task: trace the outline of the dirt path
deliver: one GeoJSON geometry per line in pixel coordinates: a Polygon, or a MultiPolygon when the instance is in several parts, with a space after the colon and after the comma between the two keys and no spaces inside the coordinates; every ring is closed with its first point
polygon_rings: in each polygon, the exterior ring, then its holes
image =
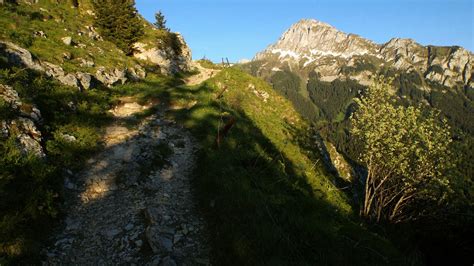
{"type": "Polygon", "coordinates": [[[211,69],[205,68],[200,65],[201,64],[196,63],[195,66],[199,71],[199,74],[194,75],[190,77],[186,80],[186,84],[190,86],[192,86],[197,85],[210,78],[211,78],[220,72],[222,70],[211,69]]]}
{"type": "Polygon", "coordinates": [[[84,171],[75,175],[73,173],[65,182],[66,192],[69,196],[66,201],[65,208],[67,215],[63,226],[54,237],[53,244],[45,250],[45,265],[115,265],[119,264],[134,265],[209,265],[208,252],[203,221],[196,213],[190,182],[190,174],[194,166],[196,145],[191,135],[184,129],[172,121],[166,120],[160,112],[133,126],[129,125],[134,121],[134,115],[150,107],[139,105],[130,98],[124,99],[122,103],[112,111],[117,121],[106,129],[104,151],[88,161],[84,171]]]}

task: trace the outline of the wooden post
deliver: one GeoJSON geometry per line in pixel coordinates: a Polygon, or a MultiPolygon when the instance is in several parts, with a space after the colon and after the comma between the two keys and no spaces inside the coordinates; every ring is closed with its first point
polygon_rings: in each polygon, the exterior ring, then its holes
{"type": "Polygon", "coordinates": [[[227,89],[227,86],[224,86],[221,91],[217,94],[216,98],[217,99],[215,100],[220,99],[227,89]]]}

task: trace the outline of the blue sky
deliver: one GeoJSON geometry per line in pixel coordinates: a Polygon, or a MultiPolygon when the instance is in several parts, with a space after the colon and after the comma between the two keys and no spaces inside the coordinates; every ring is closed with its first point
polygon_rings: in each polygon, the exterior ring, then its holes
{"type": "Polygon", "coordinates": [[[347,33],[354,33],[382,44],[393,37],[412,38],[424,45],[430,44],[439,45],[460,45],[474,52],[474,8],[472,0],[366,0],[359,1],[339,0],[194,0],[136,0],[137,9],[148,21],[154,21],[154,13],[160,9],[166,17],[171,30],[182,33],[192,50],[194,59],[199,59],[205,56],[214,61],[220,61],[222,57],[228,57],[232,62],[244,58],[250,59],[259,51],[278,40],[281,34],[294,23],[303,18],[313,18],[327,23],[347,33]]]}

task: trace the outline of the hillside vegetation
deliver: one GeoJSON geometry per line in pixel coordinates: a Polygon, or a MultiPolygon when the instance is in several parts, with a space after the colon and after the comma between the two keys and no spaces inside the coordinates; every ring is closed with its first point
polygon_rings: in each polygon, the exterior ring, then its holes
{"type": "MultiPolygon", "coordinates": [[[[137,66],[149,75],[160,72],[160,67],[153,63],[128,56],[112,42],[104,40],[95,25],[94,9],[91,1],[53,1],[45,0],[33,4],[28,1],[10,1],[0,4],[0,83],[0,166],[0,263],[36,263],[40,260],[39,254],[57,223],[61,221],[64,213],[61,207],[65,197],[64,178],[82,170],[85,162],[90,156],[103,149],[102,137],[105,126],[111,122],[111,116],[107,111],[115,105],[121,92],[111,90],[92,77],[90,89],[81,91],[76,87],[66,86],[52,77],[65,73],[79,72],[96,74],[100,69],[125,69],[126,77],[120,77],[123,82],[131,79],[126,71],[137,66]],[[5,51],[10,42],[26,50],[16,50],[23,53],[24,59],[5,51]],[[54,75],[29,69],[54,63],[51,69],[54,75]],[[30,54],[33,62],[24,63],[30,54]]],[[[167,49],[170,32],[153,28],[150,23],[138,16],[139,22],[143,24],[144,35],[140,39],[142,43],[167,49]]]]}
{"type": "MultiPolygon", "coordinates": [[[[198,61],[194,73],[189,62],[191,55],[180,35],[166,29],[162,13],[157,28],[136,14],[132,0],[103,0],[104,6],[89,0],[65,1],[45,0],[36,2],[19,0],[0,5],[0,221],[0,265],[37,264],[45,261],[49,246],[62,246],[67,250],[69,243],[54,243],[53,231],[61,226],[68,215],[66,200],[80,175],[88,166],[87,161],[106,149],[107,128],[118,123],[127,130],[114,133],[127,145],[130,137],[123,132],[137,131],[136,143],[147,136],[136,128],[147,123],[154,125],[153,138],[139,145],[145,146],[160,141],[150,154],[133,154],[144,161],[116,158],[122,169],[110,179],[122,181],[121,186],[135,186],[151,175],[160,176],[165,166],[186,167],[193,171],[192,190],[182,191],[193,195],[206,225],[192,224],[207,234],[212,248],[210,261],[205,258],[200,262],[217,265],[408,265],[431,264],[437,253],[459,254],[461,260],[466,258],[472,241],[463,239],[472,233],[473,158],[472,87],[458,87],[452,90],[444,85],[423,80],[417,72],[402,72],[380,67],[383,62],[361,56],[356,64],[342,68],[341,73],[359,74],[367,70],[395,78],[395,91],[389,86],[382,86],[385,103],[383,110],[368,107],[367,115],[358,113],[360,120],[351,120],[352,114],[362,106],[368,88],[351,79],[324,81],[320,73],[309,71],[300,73],[285,67],[260,72],[260,61],[240,66],[222,67],[204,59],[198,61]],[[429,206],[438,210],[435,217],[396,224],[386,217],[401,221],[399,207],[389,198],[410,197],[422,186],[432,181],[431,169],[438,171],[432,185],[440,190],[421,190],[432,198],[424,204],[431,204],[448,194],[449,206],[429,206]],[[371,163],[372,152],[378,157],[374,167],[394,180],[372,190],[372,197],[387,199],[375,212],[367,210],[364,218],[359,216],[363,194],[360,188],[365,179],[377,184],[386,182],[368,174],[362,165],[371,163]],[[129,8],[118,12],[133,21],[133,27],[111,27],[117,20],[107,12],[119,7],[129,8]],[[77,81],[79,74],[88,74],[95,86],[64,85],[67,72],[77,81]],[[112,115],[115,106],[128,104],[141,111],[121,117],[112,115]],[[435,127],[438,116],[422,116],[432,108],[440,109],[442,118],[447,118],[451,126],[435,127]],[[186,162],[172,162],[167,159],[187,145],[186,162]],[[457,163],[456,170],[436,166],[436,159],[451,159],[457,163]],[[127,183],[129,164],[138,170],[137,181],[127,183]],[[163,137],[166,128],[186,133],[186,142],[173,134],[163,137]],[[419,156],[424,144],[439,155],[426,158],[419,156]],[[418,183],[417,166],[422,164],[429,168],[418,183]],[[458,154],[447,153],[452,134],[456,150],[458,154]],[[354,135],[366,142],[365,151],[352,139],[354,135]],[[373,117],[381,117],[390,130],[378,130],[380,120],[373,117]],[[344,166],[344,178],[335,167],[336,162],[344,166]],[[408,150],[403,141],[417,139],[408,150]],[[407,133],[397,127],[415,128],[407,133]],[[385,132],[389,132],[397,141],[387,138],[385,132]],[[384,206],[394,207],[390,215],[384,206]],[[406,106],[420,104],[417,110],[406,106]],[[367,156],[360,162],[361,150],[367,156]],[[431,90],[420,89],[428,83],[431,90]],[[435,134],[435,140],[423,138],[435,134]],[[430,132],[414,132],[419,128],[430,132]],[[188,77],[196,73],[194,81],[188,77]]],[[[161,220],[174,219],[158,213],[156,218],[141,205],[132,214],[131,229],[110,230],[111,237],[120,244],[117,253],[122,253],[122,242],[136,250],[140,261],[142,255],[154,263],[172,264],[173,245],[190,236],[189,229],[179,221],[179,233],[174,230],[163,248],[161,220]],[[132,240],[127,238],[138,226],[133,223],[135,218],[141,222],[140,235],[132,240]],[[161,249],[167,249],[165,259],[161,249]]],[[[168,194],[150,189],[136,192],[133,196],[145,194],[158,206],[170,199],[168,194]]],[[[185,217],[195,205],[182,202],[182,209],[171,213],[185,217]]],[[[430,54],[445,56],[457,50],[430,47],[430,54]]],[[[425,210],[414,203],[411,217],[423,217],[425,210]]],[[[171,202],[184,199],[174,190],[166,190],[173,195],[171,202]]],[[[433,66],[428,71],[434,75],[441,70],[433,66]]],[[[379,105],[377,94],[371,104],[379,105]]],[[[108,169],[113,172],[115,164],[109,164],[108,169]]],[[[169,178],[174,178],[170,167],[169,178]]],[[[90,248],[86,240],[84,249],[90,248]]]]}
{"type": "Polygon", "coordinates": [[[165,92],[172,104],[181,107],[170,113],[192,131],[202,146],[196,171],[196,187],[201,206],[208,220],[214,251],[216,264],[283,264],[312,265],[316,264],[331,265],[349,264],[356,265],[401,263],[399,254],[391,244],[379,236],[360,226],[350,204],[351,200],[334,184],[334,178],[325,168],[319,154],[313,148],[313,143],[307,123],[300,117],[288,101],[274,92],[268,84],[235,68],[223,71],[200,86],[188,88],[182,86],[165,92]],[[195,105],[189,106],[189,101],[195,105]]]}

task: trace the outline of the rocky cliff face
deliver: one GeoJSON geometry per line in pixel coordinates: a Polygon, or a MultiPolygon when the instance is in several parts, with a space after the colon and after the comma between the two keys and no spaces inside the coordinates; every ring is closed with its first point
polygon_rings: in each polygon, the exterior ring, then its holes
{"type": "Polygon", "coordinates": [[[375,55],[378,49],[377,45],[356,35],[350,34],[346,34],[325,23],[314,20],[301,20],[286,31],[277,43],[270,46],[266,50],[255,57],[256,60],[266,58],[269,54],[276,55],[281,59],[294,59],[303,62],[306,66],[313,62],[318,58],[330,56],[335,57],[350,58],[356,55],[362,55],[366,54],[375,55]]]}
{"type": "Polygon", "coordinates": [[[382,69],[390,69],[407,72],[415,71],[425,79],[447,87],[462,86],[474,87],[473,74],[474,57],[472,53],[461,47],[454,46],[450,47],[423,46],[410,39],[395,38],[384,44],[380,45],[356,35],[344,33],[325,23],[314,20],[301,20],[284,33],[277,43],[271,45],[265,50],[255,56],[254,61],[266,62],[265,66],[261,66],[260,72],[265,72],[265,67],[272,71],[278,71],[282,67],[286,67],[293,71],[304,73],[315,72],[321,76],[321,80],[330,81],[340,78],[352,78],[363,84],[369,83],[369,76],[376,73],[382,69]]]}

